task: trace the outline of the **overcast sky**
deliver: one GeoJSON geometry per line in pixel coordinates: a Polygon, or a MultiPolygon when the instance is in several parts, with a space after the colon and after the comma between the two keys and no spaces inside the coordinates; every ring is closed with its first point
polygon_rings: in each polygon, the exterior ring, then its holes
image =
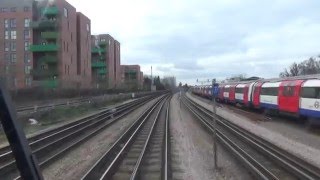
{"type": "Polygon", "coordinates": [[[212,78],[223,79],[242,72],[248,76],[277,77],[281,71],[295,61],[301,61],[309,57],[320,54],[320,15],[319,10],[320,4],[319,0],[211,0],[97,0],[67,0],[92,20],[92,34],[108,33],[121,42],[121,64],[139,64],[145,74],[150,74],[150,66],[153,66],[154,74],[162,75],[175,75],[178,81],[186,82],[190,84],[195,84],[197,79],[204,79],[212,78]]]}

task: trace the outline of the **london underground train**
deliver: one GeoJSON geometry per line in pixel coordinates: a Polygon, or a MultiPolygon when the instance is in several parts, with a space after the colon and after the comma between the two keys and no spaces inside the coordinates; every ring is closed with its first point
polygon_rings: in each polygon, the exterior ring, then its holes
{"type": "MultiPolygon", "coordinates": [[[[240,104],[252,108],[260,109],[269,112],[276,113],[280,112],[294,115],[298,117],[302,117],[314,120],[320,123],[320,75],[315,75],[313,76],[295,77],[279,79],[262,79],[251,81],[242,82],[220,83],[218,93],[216,96],[217,101],[221,102],[225,102],[233,104],[240,104]]],[[[192,90],[193,93],[207,98],[212,97],[211,90],[212,86],[195,86],[192,90]]]]}

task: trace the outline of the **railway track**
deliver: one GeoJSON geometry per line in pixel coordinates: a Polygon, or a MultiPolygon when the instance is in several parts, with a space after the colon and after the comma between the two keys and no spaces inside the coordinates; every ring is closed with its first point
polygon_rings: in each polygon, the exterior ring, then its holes
{"type": "Polygon", "coordinates": [[[212,112],[206,109],[184,96],[183,103],[200,121],[203,125],[210,133],[214,133],[214,126],[212,118],[216,118],[217,122],[216,131],[218,141],[222,144],[244,164],[257,179],[320,179],[320,169],[278,147],[263,139],[217,115],[212,116],[212,112]]]}
{"type": "MultiPolygon", "coordinates": [[[[108,109],[96,114],[74,122],[67,124],[63,126],[44,133],[38,135],[34,137],[28,139],[32,150],[33,154],[35,154],[39,162],[41,168],[45,167],[46,165],[60,157],[66,152],[92,137],[115,122],[122,117],[128,114],[139,107],[143,105],[147,102],[154,98],[156,96],[148,96],[129,103],[124,104],[111,109],[108,109]]],[[[15,161],[9,147],[5,147],[0,150],[1,153],[0,158],[0,176],[5,178],[3,179],[9,179],[18,178],[19,174],[16,166],[15,161]]]]}
{"type": "Polygon", "coordinates": [[[170,151],[169,130],[169,106],[170,98],[167,96],[161,99],[155,104],[144,112],[132,125],[94,165],[92,167],[83,177],[84,180],[91,179],[167,179],[171,176],[170,165],[170,158],[168,155],[170,151]]]}

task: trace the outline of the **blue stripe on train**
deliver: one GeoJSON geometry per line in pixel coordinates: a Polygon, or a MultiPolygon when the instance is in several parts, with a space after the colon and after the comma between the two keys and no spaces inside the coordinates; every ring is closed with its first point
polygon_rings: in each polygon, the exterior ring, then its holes
{"type": "Polygon", "coordinates": [[[264,108],[271,109],[278,109],[278,105],[265,103],[261,103],[261,105],[260,106],[264,108]]]}
{"type": "Polygon", "coordinates": [[[320,118],[320,111],[318,111],[307,109],[300,109],[299,112],[300,114],[306,116],[311,117],[320,118]]]}
{"type": "Polygon", "coordinates": [[[236,102],[243,103],[243,100],[237,99],[236,98],[236,102]]]}

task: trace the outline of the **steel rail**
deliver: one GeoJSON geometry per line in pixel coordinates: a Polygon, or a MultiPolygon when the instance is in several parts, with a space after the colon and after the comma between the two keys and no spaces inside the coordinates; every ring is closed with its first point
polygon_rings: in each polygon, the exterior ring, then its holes
{"type": "MultiPolygon", "coordinates": [[[[234,134],[240,137],[245,141],[251,146],[255,148],[261,153],[265,155],[271,159],[280,166],[285,169],[290,173],[295,175],[297,177],[303,179],[320,179],[320,169],[309,163],[277,146],[250,132],[229,121],[218,115],[215,115],[215,118],[217,118],[219,125],[227,128],[234,134]]],[[[187,98],[188,101],[193,104],[195,108],[203,112],[208,117],[212,118],[211,112],[197,103],[187,98]]]]}
{"type": "MultiPolygon", "coordinates": [[[[225,135],[220,131],[218,129],[216,130],[217,134],[217,139],[233,153],[236,157],[238,159],[251,171],[256,178],[261,179],[267,180],[270,179],[277,179],[269,170],[260,163],[254,159],[251,155],[247,153],[233,142],[225,135]]],[[[213,135],[214,131],[214,127],[202,116],[197,112],[189,105],[186,102],[182,101],[182,102],[201,122],[213,135]]]]}
{"type": "MultiPolygon", "coordinates": [[[[110,115],[122,109],[130,106],[145,100],[152,97],[147,97],[149,98],[145,98],[137,100],[127,103],[111,108],[110,108],[89,116],[76,121],[71,122],[59,127],[50,130],[36,135],[32,137],[28,138],[29,144],[31,146],[37,146],[34,144],[36,144],[43,141],[43,140],[48,139],[50,140],[50,138],[63,132],[64,131],[71,130],[87,124],[99,118],[105,117],[110,115]]],[[[9,146],[5,146],[5,147],[0,148],[0,164],[3,164],[4,161],[10,157],[12,158],[12,154],[11,150],[9,146]]]]}
{"type": "MultiPolygon", "coordinates": [[[[58,136],[58,138],[48,144],[45,144],[32,152],[34,153],[40,161],[40,166],[43,167],[56,159],[62,155],[66,152],[70,150],[86,140],[92,137],[124,116],[128,114],[148,101],[150,99],[146,99],[143,101],[139,101],[132,104],[132,103],[126,106],[122,106],[116,111],[104,117],[99,116],[99,118],[95,118],[93,122],[72,131],[69,131],[69,127],[65,132],[68,132],[63,136],[58,136]],[[52,154],[48,153],[53,149],[58,150],[58,152],[52,154]],[[60,146],[67,146],[68,147],[63,147],[63,149],[59,150],[60,146]],[[49,154],[49,158],[48,155],[49,154]]],[[[9,172],[9,177],[16,172],[11,172],[15,166],[15,161],[11,161],[11,162],[0,168],[2,170],[5,172],[9,172]]]]}
{"type": "MultiPolygon", "coordinates": [[[[161,106],[155,118],[148,134],[148,136],[144,144],[142,151],[141,151],[138,159],[133,170],[132,174],[130,178],[130,180],[133,180],[140,179],[141,170],[142,162],[144,161],[147,148],[150,146],[151,136],[152,136],[156,133],[155,131],[155,127],[157,123],[158,125],[160,120],[161,122],[160,115],[160,114],[166,102],[169,103],[170,98],[167,98],[161,105],[161,106]]],[[[165,125],[164,127],[159,127],[165,129],[165,125]]],[[[167,112],[168,108],[167,108],[165,112],[167,112]]],[[[165,133],[164,136],[165,138],[165,133]]],[[[162,140],[164,140],[163,138],[162,140]]],[[[161,171],[160,172],[161,174],[161,171]]]]}
{"type": "Polygon", "coordinates": [[[113,175],[116,169],[119,164],[119,160],[124,157],[123,156],[123,152],[125,151],[132,141],[137,134],[137,133],[155,110],[158,105],[164,100],[165,96],[161,97],[156,103],[151,106],[140,115],[134,122],[118,139],[106,152],[89,170],[82,178],[83,180],[92,179],[104,179],[113,175]]]}

